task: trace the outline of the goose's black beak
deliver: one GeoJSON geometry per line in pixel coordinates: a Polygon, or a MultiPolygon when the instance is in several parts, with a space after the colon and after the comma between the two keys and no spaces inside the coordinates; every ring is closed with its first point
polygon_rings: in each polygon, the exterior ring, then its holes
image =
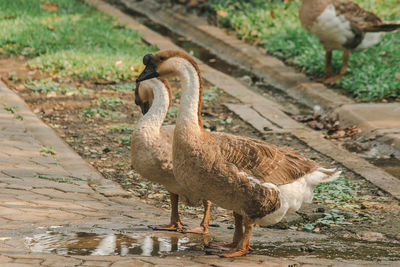
{"type": "Polygon", "coordinates": [[[142,102],[140,98],[139,97],[139,92],[138,94],[139,86],[140,82],[136,81],[135,98],[135,104],[139,106],[143,115],[144,115],[149,111],[150,107],[150,106],[149,102],[142,102]]]}
{"type": "Polygon", "coordinates": [[[159,73],[157,71],[157,66],[155,63],[154,57],[152,54],[148,54],[144,56],[143,60],[143,64],[146,66],[142,73],[139,76],[136,81],[136,82],[140,82],[146,80],[157,77],[159,77],[159,73]]]}

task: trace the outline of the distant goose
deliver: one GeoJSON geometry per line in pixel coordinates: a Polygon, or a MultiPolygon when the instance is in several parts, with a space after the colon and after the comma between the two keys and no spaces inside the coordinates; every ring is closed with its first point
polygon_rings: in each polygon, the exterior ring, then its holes
{"type": "Polygon", "coordinates": [[[178,206],[178,200],[180,195],[188,205],[196,205],[198,202],[191,201],[190,194],[186,194],[187,190],[180,186],[175,179],[173,172],[172,155],[172,148],[174,125],[162,126],[164,120],[171,102],[171,89],[167,81],[163,80],[153,79],[138,84],[135,94],[135,103],[139,105],[144,115],[137,124],[132,136],[131,153],[131,162],[133,167],[140,175],[149,180],[163,185],[170,193],[171,205],[171,213],[170,224],[157,226],[152,227],[156,230],[182,230],[186,232],[206,234],[208,231],[210,215],[210,201],[203,201],[204,209],[204,217],[199,228],[187,229],[183,229],[183,224],[179,217],[178,206]]]}
{"type": "Polygon", "coordinates": [[[183,92],[177,121],[174,133],[173,148],[173,159],[175,180],[186,189],[191,189],[186,193],[195,199],[209,199],[220,207],[234,211],[236,226],[232,244],[227,245],[233,249],[218,254],[224,257],[235,257],[244,255],[250,250],[250,237],[255,224],[268,225],[277,223],[289,212],[297,211],[301,206],[303,202],[311,202],[313,193],[313,189],[318,183],[336,180],[340,173],[334,170],[322,168],[315,162],[286,147],[280,147],[255,139],[223,133],[209,132],[203,129],[201,119],[202,93],[203,89],[201,76],[198,66],[193,58],[187,54],[176,50],[167,50],[146,55],[143,60],[146,68],[138,78],[138,81],[159,77],[179,76],[182,83],[183,92]],[[241,224],[242,220],[244,224],[244,233],[241,224]]]}
{"type": "Polygon", "coordinates": [[[311,33],[316,35],[323,45],[326,52],[326,63],[324,73],[324,81],[327,83],[332,83],[340,79],[346,73],[350,51],[356,51],[364,49],[376,44],[380,41],[385,32],[389,31],[393,31],[400,28],[400,21],[386,22],[372,13],[365,10],[355,3],[348,0],[303,0],[299,12],[299,16],[302,26],[311,33]],[[331,64],[333,50],[343,50],[343,62],[339,75],[333,76],[331,64]]]}

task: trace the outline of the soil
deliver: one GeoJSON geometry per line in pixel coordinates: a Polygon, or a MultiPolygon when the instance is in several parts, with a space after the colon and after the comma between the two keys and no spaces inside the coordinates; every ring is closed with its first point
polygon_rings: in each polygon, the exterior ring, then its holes
{"type": "MultiPolygon", "coordinates": [[[[63,94],[34,92],[25,86],[28,82],[50,77],[38,71],[29,69],[25,58],[0,58],[0,77],[10,88],[18,93],[41,119],[50,126],[82,157],[98,170],[106,178],[119,183],[124,188],[143,201],[167,210],[169,209],[169,194],[160,185],[149,182],[136,173],[130,166],[130,135],[141,114],[140,109],[134,103],[134,95],[132,91],[118,91],[114,89],[123,83],[105,84],[100,82],[71,79],[64,80],[61,84],[77,88],[84,87],[89,89],[87,95],[71,93],[63,94]],[[99,97],[118,97],[124,100],[124,104],[112,108],[116,115],[108,117],[97,115],[91,117],[79,116],[86,107],[99,108],[95,100],[99,97]]],[[[387,246],[387,252],[376,255],[388,259],[400,259],[400,207],[399,202],[369,183],[325,156],[311,149],[290,134],[261,134],[226,108],[223,103],[234,103],[239,101],[216,89],[216,98],[205,102],[203,106],[203,120],[205,127],[212,131],[222,131],[257,138],[282,146],[289,146],[325,166],[343,168],[343,176],[356,185],[354,190],[355,197],[351,205],[335,207],[335,201],[329,200],[324,202],[315,200],[286,221],[271,227],[278,229],[291,229],[328,235],[341,244],[361,241],[370,250],[378,246],[387,246]],[[326,213],[330,213],[334,208],[347,215],[343,223],[327,225],[314,223],[326,213]],[[307,224],[315,224],[315,229],[307,230],[307,224]]],[[[221,223],[233,223],[231,213],[213,205],[212,212],[212,226],[217,226],[221,223]]],[[[202,209],[187,207],[181,204],[180,211],[183,217],[202,218],[202,209]]],[[[259,248],[258,252],[274,255],[273,249],[264,246],[259,248]]],[[[164,123],[173,124],[175,120],[175,113],[171,111],[164,123]]],[[[176,89],[174,93],[174,107],[179,103],[180,90],[176,89]]],[[[179,87],[178,81],[170,81],[174,87],[179,87]]],[[[212,86],[206,83],[205,90],[212,90],[212,86]]],[[[134,81],[128,81],[124,84],[133,85],[134,81]]],[[[56,83],[59,77],[51,77],[56,83]]],[[[288,254],[294,252],[288,249],[288,254]]]]}

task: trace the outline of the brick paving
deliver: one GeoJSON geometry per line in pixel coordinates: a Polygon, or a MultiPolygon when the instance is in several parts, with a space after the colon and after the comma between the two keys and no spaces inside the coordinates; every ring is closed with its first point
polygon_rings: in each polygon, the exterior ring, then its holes
{"type": "MultiPolygon", "coordinates": [[[[47,243],[33,243],[47,235],[48,241],[59,238],[54,245],[63,242],[63,238],[70,233],[108,233],[111,237],[126,232],[132,235],[137,232],[143,235],[153,233],[146,229],[146,224],[154,224],[168,218],[168,213],[146,204],[121,189],[117,184],[105,179],[71,149],[46,125],[35,116],[20,98],[0,82],[0,263],[1,267],[44,266],[212,266],[306,266],[329,265],[333,266],[358,265],[374,265],[374,263],[361,261],[332,260],[318,259],[314,257],[300,257],[289,259],[255,255],[234,259],[221,259],[215,256],[205,256],[199,243],[199,249],[186,253],[181,251],[179,256],[129,256],[79,255],[71,254],[62,256],[62,250],[55,254],[40,252],[47,243]],[[43,153],[43,148],[52,146],[56,155],[43,153]],[[3,106],[12,106],[16,108],[15,114],[5,110],[3,106]]],[[[213,233],[225,242],[230,239],[232,232],[212,229],[213,233]]],[[[177,233],[170,233],[171,238],[179,239],[184,235],[177,233]]],[[[392,262],[379,262],[383,266],[397,265],[392,262]]],[[[73,248],[79,248],[81,242],[68,244],[73,248]]],[[[91,240],[96,243],[98,249],[102,243],[98,240],[91,240]]],[[[84,234],[81,240],[85,243],[84,234]]],[[[202,237],[197,236],[198,241],[202,237]]]]}

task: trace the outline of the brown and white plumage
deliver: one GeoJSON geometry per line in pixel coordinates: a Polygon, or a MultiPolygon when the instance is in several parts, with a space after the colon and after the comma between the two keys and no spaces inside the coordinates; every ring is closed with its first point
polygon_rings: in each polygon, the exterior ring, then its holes
{"type": "Polygon", "coordinates": [[[299,12],[299,16],[301,23],[306,30],[317,36],[323,45],[326,51],[326,57],[325,76],[326,82],[334,82],[343,76],[347,69],[348,60],[350,51],[356,51],[361,50],[376,44],[380,41],[385,32],[389,31],[393,31],[400,28],[400,21],[387,22],[370,12],[365,10],[355,3],[349,0],[303,0],[299,12]],[[343,64],[339,75],[332,77],[331,61],[332,57],[332,50],[343,50],[343,64]]]}
{"type": "Polygon", "coordinates": [[[223,133],[216,133],[205,131],[202,127],[200,114],[202,99],[202,85],[201,76],[196,62],[186,53],[172,50],[167,50],[144,56],[144,61],[146,68],[138,79],[143,80],[155,77],[179,76],[182,83],[183,92],[173,142],[173,154],[174,174],[177,181],[185,188],[190,190],[190,196],[201,199],[209,199],[214,203],[226,209],[233,210],[235,214],[236,228],[233,240],[234,250],[219,254],[226,257],[233,257],[246,254],[249,249],[251,232],[255,222],[266,226],[280,221],[287,212],[299,210],[302,203],[312,200],[312,189],[317,183],[334,180],[338,177],[339,172],[322,168],[316,163],[305,158],[297,152],[285,147],[279,147],[265,142],[250,138],[223,133]],[[245,229],[241,229],[241,218],[243,218],[245,229]]]}
{"type": "MultiPolygon", "coordinates": [[[[184,188],[176,181],[173,173],[172,154],[172,149],[174,125],[161,126],[164,120],[171,101],[171,88],[165,80],[154,79],[138,84],[135,94],[135,103],[140,106],[144,115],[137,124],[132,136],[131,151],[131,162],[133,167],[140,175],[149,180],[163,185],[170,193],[171,201],[171,221],[169,225],[158,226],[153,228],[160,230],[182,230],[183,223],[180,221],[178,210],[178,201],[179,195],[189,204],[197,204],[185,192],[184,188]]],[[[209,201],[203,201],[205,209],[204,217],[200,228],[190,229],[185,230],[188,232],[207,233],[208,229],[210,205],[209,201]]]]}

